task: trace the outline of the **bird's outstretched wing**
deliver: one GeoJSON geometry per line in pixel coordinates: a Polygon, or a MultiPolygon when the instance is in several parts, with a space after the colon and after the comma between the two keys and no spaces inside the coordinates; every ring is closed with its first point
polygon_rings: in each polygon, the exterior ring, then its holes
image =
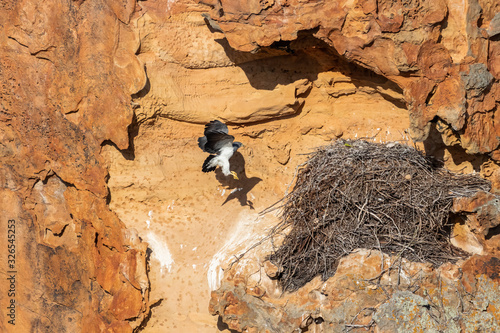
{"type": "Polygon", "coordinates": [[[225,147],[232,147],[232,142],[234,141],[234,137],[228,134],[228,130],[227,126],[218,120],[214,120],[207,124],[205,126],[204,134],[205,136],[198,138],[198,145],[202,150],[211,154],[219,154],[221,149],[225,147]]]}
{"type": "Polygon", "coordinates": [[[227,134],[228,134],[228,126],[218,120],[214,120],[212,121],[211,121],[205,125],[204,135],[207,136],[207,133],[216,132],[221,132],[227,134]]]}
{"type": "Polygon", "coordinates": [[[216,133],[211,133],[206,135],[207,141],[205,145],[205,151],[212,154],[219,154],[221,149],[225,147],[233,148],[232,147],[232,143],[234,140],[234,136],[230,135],[224,133],[218,132],[216,133]]]}

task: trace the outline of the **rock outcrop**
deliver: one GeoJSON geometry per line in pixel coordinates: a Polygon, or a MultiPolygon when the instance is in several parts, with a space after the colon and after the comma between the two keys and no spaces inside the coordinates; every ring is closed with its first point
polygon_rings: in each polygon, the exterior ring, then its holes
{"type": "Polygon", "coordinates": [[[143,67],[135,55],[139,42],[128,24],[135,10],[135,1],[33,1],[3,2],[0,6],[0,82],[0,118],[1,248],[0,254],[1,292],[0,331],[5,332],[131,332],[141,324],[149,312],[149,283],[146,270],[147,244],[142,242],[133,230],[129,230],[108,207],[107,167],[100,155],[101,145],[109,139],[121,149],[129,146],[128,127],[132,120],[131,95],[144,87],[146,77],[143,67]],[[15,311],[5,311],[10,304],[15,304],[15,311]]]}
{"type": "Polygon", "coordinates": [[[217,328],[266,330],[265,320],[278,330],[333,325],[363,329],[373,321],[391,331],[399,317],[385,316],[396,308],[409,312],[400,316],[403,322],[416,313],[429,319],[427,328],[440,329],[444,318],[458,318],[456,324],[466,328],[498,322],[496,293],[485,294],[499,283],[494,275],[498,258],[498,203],[491,193],[457,203],[454,208],[460,218],[454,228],[455,243],[476,256],[464,262],[434,270],[425,265],[405,262],[401,270],[420,271],[423,281],[413,285],[405,280],[401,289],[387,290],[385,282],[398,276],[393,269],[381,275],[378,284],[364,281],[381,274],[380,262],[393,263],[393,259],[376,252],[351,254],[344,263],[361,258],[365,263],[352,269],[363,277],[350,279],[351,273],[338,272],[326,293],[338,296],[326,312],[322,281],[315,280],[298,293],[280,298],[273,279],[273,267],[260,268],[264,249],[251,265],[238,264],[227,270],[228,259],[259,237],[275,220],[263,222],[257,213],[284,196],[298,167],[312,148],[338,138],[363,138],[379,141],[423,141],[422,149],[444,160],[448,168],[461,172],[478,172],[493,183],[493,193],[500,189],[500,128],[496,120],[500,95],[499,5],[488,0],[392,1],[376,0],[340,1],[184,0],[180,1],[90,0],[24,0],[0,3],[0,161],[1,201],[0,246],[7,250],[9,226],[15,224],[15,267],[8,267],[9,252],[0,250],[0,305],[4,310],[13,298],[16,304],[16,327],[8,323],[8,312],[0,311],[0,331],[89,332],[212,331],[217,328]],[[231,162],[241,181],[233,183],[218,173],[206,175],[198,171],[204,158],[195,144],[205,122],[216,118],[228,122],[232,133],[245,145],[231,162]],[[10,288],[9,271],[15,271],[15,298],[2,291],[10,288]],[[211,312],[220,315],[220,322],[206,311],[211,289],[218,289],[212,294],[211,312]],[[255,285],[253,267],[263,278],[263,286],[255,285]],[[361,308],[379,306],[376,312],[361,308]],[[438,303],[450,296],[450,304],[438,303]]]}
{"type": "MultiPolygon", "coordinates": [[[[340,57],[374,72],[397,84],[403,92],[409,110],[411,135],[414,140],[423,141],[431,154],[442,148],[444,160],[456,162],[464,156],[477,155],[475,170],[492,180],[494,194],[498,192],[498,154],[500,133],[494,121],[500,99],[498,74],[495,65],[498,60],[496,29],[498,7],[485,1],[470,1],[464,4],[452,1],[394,2],[375,1],[333,2],[321,1],[305,2],[206,1],[212,6],[207,23],[219,33],[223,33],[231,47],[237,50],[250,53],[269,52],[279,49],[292,54],[298,50],[297,42],[305,34],[321,40],[340,57]]],[[[344,329],[373,328],[377,331],[390,332],[406,329],[464,331],[475,329],[497,330],[498,318],[493,302],[486,316],[487,307],[478,306],[470,317],[462,318],[460,313],[451,315],[457,326],[449,326],[445,308],[441,305],[442,313],[427,313],[421,309],[434,309],[434,300],[429,303],[424,296],[408,290],[386,293],[377,301],[373,286],[367,289],[372,298],[356,295],[356,301],[348,300],[348,305],[336,302],[333,310],[322,312],[324,305],[337,301],[335,292],[321,293],[319,284],[309,289],[305,287],[291,295],[274,296],[280,291],[264,281],[253,281],[255,274],[261,279],[265,270],[258,264],[247,269],[243,263],[226,273],[221,288],[212,294],[211,312],[219,315],[229,328],[239,331],[290,331],[308,328],[315,323],[324,329],[334,332],[344,329]],[[416,324],[407,325],[416,314],[421,320],[416,324]],[[323,295],[317,303],[313,301],[315,293],[323,295]],[[366,320],[356,324],[361,314],[366,320]],[[372,309],[370,314],[362,314],[367,309],[372,309]],[[358,299],[362,305],[353,306],[358,299]],[[345,321],[348,317],[352,319],[350,324],[345,321]]],[[[479,258],[493,264],[498,261],[498,227],[499,215],[498,198],[491,194],[482,193],[476,197],[456,202],[454,210],[462,220],[454,226],[453,243],[471,253],[495,256],[479,258]]],[[[473,271],[467,270],[471,266],[467,263],[458,265],[461,273],[474,277],[476,287],[481,284],[481,274],[485,275],[489,290],[495,290],[498,284],[494,275],[488,275],[489,264],[473,271]]],[[[351,273],[342,270],[323,284],[329,285],[351,273]]],[[[370,277],[363,273],[362,278],[352,279],[358,285],[370,277]]],[[[464,302],[460,295],[452,302],[456,307],[464,302]]],[[[441,282],[430,281],[431,288],[441,288],[441,282]]],[[[487,291],[473,294],[480,299],[486,297],[487,291]]],[[[461,277],[453,279],[453,290],[461,277]]],[[[265,251],[257,257],[265,258],[265,251]]],[[[354,289],[343,285],[342,289],[354,289]]]]}
{"type": "Polygon", "coordinates": [[[438,120],[443,142],[448,145],[458,145],[469,154],[488,154],[494,161],[498,161],[500,132],[494,121],[500,98],[500,90],[498,70],[498,5],[483,1],[469,1],[465,3],[454,1],[373,1],[315,1],[311,2],[291,1],[284,3],[276,1],[205,1],[214,8],[210,11],[210,22],[222,32],[233,49],[253,53],[286,45],[292,51],[299,34],[305,32],[325,42],[340,56],[385,77],[398,84],[404,92],[410,116],[410,127],[413,140],[422,141],[427,139],[432,128],[438,120]]]}
{"type": "Polygon", "coordinates": [[[301,331],[324,332],[340,332],[347,330],[354,332],[378,332],[439,331],[444,332],[497,331],[500,327],[498,308],[500,300],[497,289],[499,285],[497,270],[500,262],[497,257],[485,256],[475,256],[456,265],[446,264],[436,270],[425,264],[412,263],[374,251],[360,249],[342,259],[335,276],[324,282],[317,278],[295,292],[282,294],[276,282],[266,269],[266,264],[252,256],[235,264],[226,276],[220,288],[212,293],[210,312],[221,316],[229,329],[241,332],[286,332],[301,331]]]}
{"type": "Polygon", "coordinates": [[[480,1],[471,1],[464,3],[440,1],[405,2],[377,1],[342,1],[338,2],[318,1],[311,2],[289,1],[285,3],[270,1],[265,2],[245,1],[207,1],[213,8],[209,15],[233,48],[240,51],[257,52],[264,48],[275,48],[285,44],[293,51],[293,41],[305,31],[328,44],[341,56],[390,79],[404,89],[409,108],[414,139],[425,140],[429,133],[430,122],[437,117],[445,121],[454,133],[461,138],[461,146],[470,153],[492,153],[499,147],[493,133],[486,138],[479,133],[480,128],[474,128],[472,119],[481,113],[493,118],[498,98],[498,74],[495,69],[498,53],[489,51],[497,48],[497,6],[480,1]]]}

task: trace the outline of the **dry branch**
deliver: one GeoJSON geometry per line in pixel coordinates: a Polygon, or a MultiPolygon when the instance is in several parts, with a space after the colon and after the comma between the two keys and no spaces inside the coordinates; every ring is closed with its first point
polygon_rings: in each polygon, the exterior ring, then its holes
{"type": "Polygon", "coordinates": [[[332,145],[319,148],[299,170],[295,187],[281,202],[282,222],[272,230],[271,236],[288,231],[282,244],[268,258],[283,270],[279,278],[284,290],[292,291],[299,288],[319,274],[325,279],[333,275],[341,258],[357,248],[379,249],[389,254],[398,255],[413,261],[428,262],[438,265],[444,262],[461,258],[464,254],[449,243],[449,223],[450,209],[454,198],[473,195],[480,190],[488,191],[490,186],[487,181],[474,175],[457,175],[446,170],[436,161],[413,148],[399,144],[378,144],[359,141],[338,141],[332,145]]]}

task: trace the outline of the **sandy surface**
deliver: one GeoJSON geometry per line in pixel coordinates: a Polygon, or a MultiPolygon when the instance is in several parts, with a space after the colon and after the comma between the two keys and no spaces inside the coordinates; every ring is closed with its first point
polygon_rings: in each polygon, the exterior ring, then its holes
{"type": "Polygon", "coordinates": [[[207,155],[198,148],[196,139],[203,131],[203,125],[184,123],[161,118],[141,125],[134,141],[134,153],[121,153],[111,146],[103,147],[103,153],[109,163],[111,200],[110,207],[129,228],[135,228],[141,237],[150,244],[151,252],[150,268],[152,315],[144,332],[217,332],[217,318],[210,315],[207,309],[211,289],[216,288],[227,264],[238,250],[259,239],[276,218],[270,215],[261,220],[258,213],[281,198],[289,186],[297,166],[304,161],[308,152],[316,146],[326,144],[338,135],[345,137],[374,137],[375,141],[405,140],[408,118],[406,110],[398,108],[379,96],[361,93],[332,100],[327,113],[324,106],[307,110],[293,118],[242,127],[230,127],[230,133],[245,144],[232,159],[232,167],[241,179],[236,181],[223,176],[220,172],[205,174],[199,170],[207,155]]]}

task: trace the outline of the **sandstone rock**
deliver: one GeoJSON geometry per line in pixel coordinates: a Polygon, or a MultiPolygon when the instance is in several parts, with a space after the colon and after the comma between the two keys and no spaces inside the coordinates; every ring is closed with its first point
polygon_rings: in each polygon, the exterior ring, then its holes
{"type": "Polygon", "coordinates": [[[452,245],[465,251],[471,254],[476,254],[480,255],[484,254],[484,247],[482,243],[474,233],[470,229],[468,225],[464,224],[456,223],[453,227],[453,229],[450,237],[450,241],[452,245]]]}
{"type": "Polygon", "coordinates": [[[443,81],[447,75],[451,66],[451,58],[447,49],[443,46],[438,44],[433,41],[426,41],[420,48],[417,58],[417,63],[419,67],[423,74],[423,76],[431,80],[439,82],[443,81]]]}
{"type": "MultiPolygon", "coordinates": [[[[433,314],[429,311],[430,305],[428,301],[422,297],[414,294],[408,291],[397,291],[392,296],[390,300],[380,306],[373,316],[373,320],[377,323],[377,332],[420,331],[437,331],[442,327],[432,319],[433,314]]],[[[459,331],[459,326],[454,323],[447,328],[452,331],[459,331]]]]}
{"type": "MultiPolygon", "coordinates": [[[[407,6],[391,1],[217,1],[138,2],[131,0],[42,1],[26,0],[0,5],[0,77],[0,166],[2,229],[11,217],[19,221],[19,284],[17,329],[51,331],[133,331],[149,313],[149,283],[146,264],[148,247],[141,239],[150,239],[152,288],[157,312],[148,325],[178,331],[177,323],[188,331],[212,330],[217,325],[200,314],[205,313],[207,262],[219,273],[217,254],[223,244],[228,245],[224,253],[230,257],[234,239],[245,239],[240,226],[254,221],[245,214],[254,209],[263,209],[286,193],[296,168],[310,148],[340,137],[367,137],[382,141],[410,140],[407,129],[409,123],[414,140],[427,140],[435,123],[449,156],[457,157],[457,149],[476,155],[464,159],[469,171],[476,170],[491,179],[496,192],[500,185],[498,106],[500,98],[499,77],[498,7],[487,1],[410,1],[407,6]],[[203,130],[200,124],[218,117],[230,123],[232,131],[248,143],[233,162],[242,180],[239,184],[198,173],[201,157],[193,140],[203,130]],[[222,204],[228,210],[214,222],[211,217],[222,204]],[[139,231],[127,231],[108,205],[129,225],[139,231]],[[172,271],[172,255],[179,261],[172,271]]],[[[230,305],[226,315],[215,300],[211,305],[213,313],[219,312],[230,328],[249,331],[325,327],[339,331],[350,325],[369,325],[374,317],[372,309],[388,298],[387,290],[365,280],[382,273],[378,265],[391,263],[385,256],[360,252],[356,263],[345,260],[338,276],[324,285],[318,279],[297,294],[280,299],[275,280],[241,271],[237,278],[229,271],[214,299],[230,305]]],[[[456,225],[457,243],[475,253],[500,253],[496,198],[486,195],[456,208],[468,217],[464,225],[456,225]]],[[[480,296],[459,316],[465,330],[494,330],[499,308],[491,270],[484,279],[476,277],[486,266],[495,268],[493,256],[482,264],[478,257],[463,267],[467,291],[477,284],[480,296]]],[[[399,281],[410,287],[412,274],[423,271],[429,296],[412,289],[393,292],[377,323],[389,329],[394,326],[394,318],[383,317],[397,303],[403,311],[411,306],[423,316],[440,314],[436,272],[424,265],[408,264],[414,268],[399,281]]],[[[460,280],[454,268],[442,293],[451,302],[444,315],[455,319],[460,280]]],[[[380,277],[385,287],[399,277],[393,271],[380,277]]],[[[412,328],[432,329],[437,325],[421,322],[412,328]]],[[[0,317],[0,331],[8,331],[4,317],[0,317]]],[[[408,312],[399,317],[408,326],[408,312]]],[[[246,268],[261,270],[259,262],[246,268]]],[[[2,251],[0,262],[8,260],[2,251]]]]}
{"type": "Polygon", "coordinates": [[[275,278],[279,275],[280,271],[279,267],[278,267],[270,262],[268,259],[267,261],[265,261],[263,265],[266,275],[271,278],[275,278]]]}
{"type": "MultiPolygon", "coordinates": [[[[465,101],[465,91],[462,82],[452,78],[447,78],[440,84],[436,88],[432,96],[428,102],[428,109],[434,114],[444,121],[447,125],[448,123],[454,131],[458,131],[462,129],[465,124],[465,116],[466,112],[465,101]]],[[[453,146],[455,144],[450,143],[449,146],[453,146]]]]}
{"type": "Polygon", "coordinates": [[[409,330],[459,332],[463,326],[470,330],[476,327],[487,330],[498,330],[497,311],[500,299],[494,290],[498,287],[497,275],[493,273],[499,260],[495,257],[482,257],[476,256],[458,265],[447,264],[436,270],[427,265],[408,262],[404,260],[399,264],[398,258],[382,255],[377,251],[359,250],[341,260],[337,273],[325,282],[315,279],[294,293],[287,293],[274,297],[267,296],[259,297],[243,293],[241,282],[235,283],[233,270],[249,272],[244,266],[232,268],[225,276],[225,281],[219,290],[213,292],[210,308],[212,314],[219,315],[228,326],[236,331],[253,330],[260,332],[269,331],[290,332],[297,329],[341,331],[345,329],[369,329],[375,332],[397,332],[409,330]],[[473,285],[477,286],[476,293],[472,294],[473,285]],[[455,318],[450,325],[450,318],[455,318]]]}
{"type": "Polygon", "coordinates": [[[470,66],[469,73],[462,73],[462,80],[464,81],[465,87],[473,97],[480,95],[490,84],[493,79],[493,77],[489,72],[487,68],[483,63],[477,63],[470,66]]]}
{"type": "Polygon", "coordinates": [[[491,253],[497,253],[498,249],[498,226],[499,224],[498,213],[500,209],[499,205],[500,201],[498,196],[491,193],[479,192],[471,198],[461,198],[454,201],[452,211],[463,216],[465,221],[455,224],[454,229],[455,236],[451,240],[454,245],[470,253],[482,254],[491,253]]]}
{"type": "Polygon", "coordinates": [[[471,216],[468,223],[471,228],[477,233],[487,234],[490,228],[493,228],[500,224],[500,222],[497,215],[500,208],[500,198],[496,195],[489,193],[479,192],[471,198],[460,198],[455,201],[453,207],[453,211],[457,213],[474,213],[473,217],[471,216]]]}
{"type": "Polygon", "coordinates": [[[397,2],[381,1],[377,3],[378,8],[377,23],[380,25],[382,32],[398,32],[403,24],[404,16],[404,8],[402,3],[397,2]]]}
{"type": "MultiPolygon", "coordinates": [[[[1,32],[0,43],[1,104],[0,109],[1,162],[0,175],[2,186],[1,225],[2,235],[6,235],[8,220],[16,220],[16,269],[16,326],[8,324],[3,311],[0,317],[0,330],[7,332],[36,330],[47,332],[97,332],[110,331],[131,332],[142,323],[149,311],[148,279],[146,273],[146,245],[140,241],[125,247],[122,231],[126,228],[107,207],[107,170],[100,153],[102,141],[111,140],[124,150],[129,144],[127,128],[132,120],[131,94],[145,83],[145,73],[135,55],[138,43],[130,36],[131,29],[126,26],[135,9],[135,1],[87,1],[83,2],[39,1],[21,1],[14,5],[0,5],[1,32]]],[[[7,259],[3,251],[1,270],[5,276],[7,259]]],[[[2,294],[0,302],[4,308],[10,300],[2,294]]],[[[2,237],[0,244],[7,249],[7,237],[2,237]]],[[[2,290],[7,290],[4,278],[0,284],[2,290]]]]}
{"type": "Polygon", "coordinates": [[[497,147],[497,130],[493,128],[491,115],[467,117],[467,113],[472,114],[483,107],[477,106],[480,98],[491,84],[496,72],[496,40],[491,40],[492,47],[488,48],[477,24],[483,6],[484,27],[489,33],[490,37],[496,34],[497,17],[494,8],[487,2],[473,2],[465,4],[453,1],[424,1],[419,7],[405,6],[396,3],[361,1],[357,7],[354,3],[345,2],[337,7],[322,1],[306,6],[293,2],[287,5],[286,11],[280,12],[280,4],[273,2],[261,7],[231,7],[231,13],[227,14],[216,5],[210,15],[220,26],[230,45],[237,50],[257,52],[261,48],[284,39],[273,31],[285,30],[293,37],[293,32],[315,28],[314,36],[323,40],[345,58],[397,82],[405,91],[411,117],[411,127],[413,138],[417,140],[427,140],[430,124],[437,116],[447,122],[457,131],[465,126],[466,130],[459,142],[447,141],[451,144],[459,144],[471,154],[493,152],[497,147]],[[399,79],[400,72],[413,73],[419,78],[399,79]],[[333,20],[334,24],[326,24],[326,12],[333,20]],[[286,23],[296,18],[294,25],[286,27],[286,23]],[[374,7],[378,10],[375,16],[374,7]],[[293,8],[293,14],[288,8],[293,8]]]}
{"type": "Polygon", "coordinates": [[[497,13],[494,17],[490,22],[487,31],[489,37],[493,37],[500,33],[500,13],[497,13]]]}

